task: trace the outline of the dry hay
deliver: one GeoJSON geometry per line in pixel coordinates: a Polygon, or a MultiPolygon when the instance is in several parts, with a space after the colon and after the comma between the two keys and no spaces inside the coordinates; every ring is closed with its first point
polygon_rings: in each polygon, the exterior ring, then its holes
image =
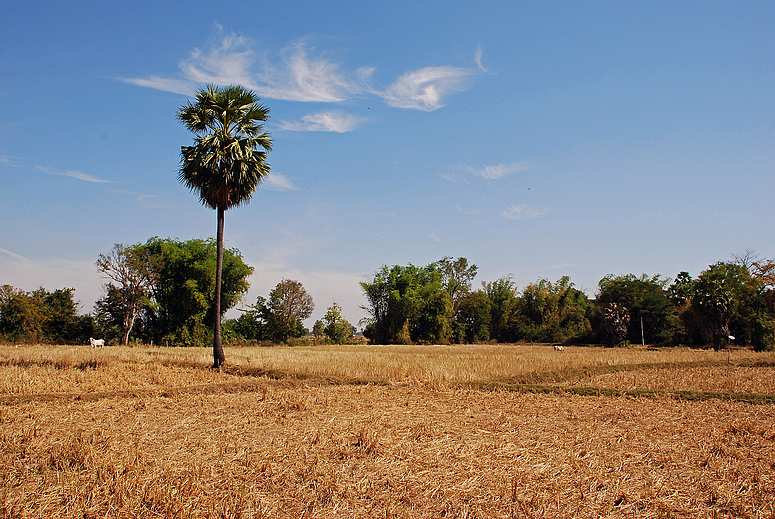
{"type": "Polygon", "coordinates": [[[3,483],[0,517],[343,517],[772,517],[775,511],[775,407],[714,400],[695,402],[666,398],[624,398],[466,390],[435,390],[424,387],[388,386],[307,386],[257,379],[255,390],[228,394],[180,394],[169,397],[103,398],[93,401],[49,401],[0,406],[0,479],[3,483]]]}
{"type": "Polygon", "coordinates": [[[608,373],[595,374],[573,381],[572,386],[589,386],[605,388],[614,388],[626,390],[681,391],[696,391],[721,393],[766,394],[771,395],[775,394],[775,366],[722,366],[700,366],[649,368],[637,370],[621,370],[608,373]]]}
{"type": "MultiPolygon", "coordinates": [[[[462,384],[483,385],[497,378],[519,383],[599,383],[600,387],[629,387],[630,383],[642,388],[650,379],[656,386],[650,389],[664,389],[678,372],[666,371],[674,368],[689,369],[725,366],[729,355],[733,366],[752,367],[751,374],[764,367],[775,368],[775,359],[771,353],[758,353],[747,350],[719,352],[681,348],[651,349],[640,348],[622,349],[568,347],[562,352],[555,352],[549,345],[366,346],[359,345],[327,345],[317,347],[227,348],[228,369],[216,374],[203,368],[212,364],[211,351],[201,348],[131,348],[113,347],[96,351],[88,346],[72,347],[37,346],[14,348],[0,345],[0,399],[5,395],[87,394],[102,392],[164,390],[211,384],[237,383],[244,374],[323,378],[361,382],[429,385],[439,389],[453,388],[462,384]],[[646,373],[633,383],[632,372],[644,373],[652,370],[652,379],[646,373]],[[609,382],[602,376],[621,371],[623,379],[609,376],[609,382]],[[604,378],[591,380],[596,374],[604,378]]],[[[771,377],[764,375],[731,391],[773,394],[771,377]]],[[[675,389],[704,382],[701,375],[675,389]]],[[[710,380],[720,380],[714,373],[710,380]]]]}

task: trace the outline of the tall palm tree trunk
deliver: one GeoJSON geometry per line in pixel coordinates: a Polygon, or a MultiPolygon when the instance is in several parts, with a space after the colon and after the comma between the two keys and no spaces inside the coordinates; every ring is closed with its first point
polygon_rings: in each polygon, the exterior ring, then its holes
{"type": "Polygon", "coordinates": [[[225,362],[225,357],[222,344],[221,335],[221,298],[222,276],[222,270],[224,243],[223,238],[225,211],[220,205],[217,209],[217,255],[216,276],[215,297],[214,306],[215,314],[213,346],[214,363],[212,368],[217,369],[225,362]]]}

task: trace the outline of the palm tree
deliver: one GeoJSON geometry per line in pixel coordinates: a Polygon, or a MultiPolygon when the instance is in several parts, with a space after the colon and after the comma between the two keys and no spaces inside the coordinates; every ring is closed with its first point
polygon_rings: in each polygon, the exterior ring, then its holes
{"type": "Polygon", "coordinates": [[[214,336],[213,342],[214,368],[219,368],[225,360],[221,339],[221,284],[222,274],[224,214],[227,209],[248,203],[261,180],[269,174],[270,168],[266,161],[267,152],[271,150],[272,142],[268,133],[264,131],[263,124],[268,118],[269,109],[259,103],[260,99],[251,91],[239,86],[220,87],[209,85],[196,93],[196,104],[189,102],[179,109],[178,117],[187,128],[196,135],[194,146],[182,146],[182,156],[179,178],[182,183],[199,194],[201,203],[217,211],[217,251],[214,336]]]}

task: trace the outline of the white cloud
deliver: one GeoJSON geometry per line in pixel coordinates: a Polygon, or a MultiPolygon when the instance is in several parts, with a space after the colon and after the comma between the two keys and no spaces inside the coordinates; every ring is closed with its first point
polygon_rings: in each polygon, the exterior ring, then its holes
{"type": "Polygon", "coordinates": [[[380,94],[389,105],[396,107],[432,111],[444,106],[444,98],[451,93],[465,90],[468,86],[470,76],[474,74],[474,70],[450,66],[437,66],[435,67],[427,67],[401,75],[385,92],[380,94]]]}
{"type": "Polygon", "coordinates": [[[284,69],[274,74],[267,86],[264,95],[268,97],[293,101],[316,102],[337,102],[344,101],[360,90],[360,86],[344,77],[339,70],[339,66],[320,57],[316,59],[309,59],[303,44],[299,43],[284,51],[284,69]]]}
{"type": "Polygon", "coordinates": [[[260,97],[289,101],[312,102],[341,102],[365,93],[379,95],[388,104],[395,107],[432,111],[442,107],[448,95],[468,88],[471,76],[487,71],[481,60],[481,47],[476,52],[477,68],[465,68],[450,66],[430,66],[403,74],[384,91],[369,85],[375,67],[361,67],[352,72],[343,71],[341,65],[322,54],[311,55],[311,48],[303,38],[277,52],[257,52],[253,40],[231,33],[226,35],[221,27],[216,26],[216,32],[210,44],[202,49],[196,48],[179,63],[180,74],[176,77],[151,76],[140,78],[117,78],[123,81],[140,86],[189,95],[205,84],[227,85],[240,84],[251,89],[260,97]]]}
{"type": "Polygon", "coordinates": [[[301,121],[290,122],[284,121],[280,123],[280,128],[284,130],[295,131],[320,131],[342,133],[354,130],[357,125],[365,120],[352,115],[339,112],[317,112],[319,113],[310,114],[303,116],[301,121]]]}
{"type": "Polygon", "coordinates": [[[0,156],[0,163],[1,163],[8,166],[18,167],[18,164],[13,163],[19,159],[15,157],[13,157],[2,155],[4,156],[0,156]]]}
{"type": "Polygon", "coordinates": [[[5,254],[11,257],[19,260],[26,261],[26,258],[20,255],[6,249],[0,248],[0,253],[5,254]]]}
{"type": "Polygon", "coordinates": [[[102,179],[77,171],[59,171],[52,168],[40,166],[36,166],[36,169],[46,174],[56,176],[66,176],[78,179],[83,181],[95,183],[106,183],[110,181],[102,179]]]}
{"type": "Polygon", "coordinates": [[[456,206],[457,211],[463,214],[470,215],[472,215],[479,214],[480,210],[466,210],[460,207],[460,204],[456,206]]]}
{"type": "Polygon", "coordinates": [[[526,220],[535,219],[544,216],[551,211],[547,208],[531,208],[526,205],[513,205],[502,212],[503,217],[507,219],[516,220],[526,220]]]}
{"type": "Polygon", "coordinates": [[[122,81],[140,86],[189,96],[194,94],[198,85],[192,81],[184,79],[163,78],[156,76],[151,76],[147,78],[118,78],[122,81]]]}
{"type": "Polygon", "coordinates": [[[444,172],[440,174],[442,178],[450,182],[457,183],[461,182],[468,183],[468,179],[460,173],[456,172],[444,172]]]}
{"type": "Polygon", "coordinates": [[[477,168],[470,166],[461,166],[462,169],[482,178],[494,180],[503,178],[510,174],[529,170],[535,168],[535,163],[531,161],[519,161],[508,164],[501,164],[484,166],[483,168],[477,168]]]}
{"type": "Polygon", "coordinates": [[[231,33],[220,38],[203,50],[197,48],[192,51],[190,56],[178,64],[183,77],[169,78],[154,76],[143,78],[119,78],[123,81],[140,86],[189,95],[205,84],[227,85],[240,84],[255,91],[260,97],[290,101],[313,102],[341,102],[362,90],[360,86],[340,72],[338,65],[322,57],[309,57],[303,42],[297,42],[281,51],[274,64],[266,53],[258,60],[251,40],[231,33]],[[261,61],[261,72],[254,71],[255,61],[261,61]]]}
{"type": "Polygon", "coordinates": [[[483,65],[482,58],[483,50],[481,46],[478,46],[477,49],[476,53],[476,57],[475,57],[478,68],[483,72],[487,73],[489,72],[488,68],[483,65]]]}
{"type": "Polygon", "coordinates": [[[284,175],[277,173],[271,173],[262,181],[263,189],[274,191],[293,191],[298,189],[289,178],[284,175]]]}

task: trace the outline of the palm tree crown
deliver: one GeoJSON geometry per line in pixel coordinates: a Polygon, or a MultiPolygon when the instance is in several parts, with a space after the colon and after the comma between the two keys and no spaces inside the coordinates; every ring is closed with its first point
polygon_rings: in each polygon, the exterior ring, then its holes
{"type": "Polygon", "coordinates": [[[269,174],[270,167],[266,162],[267,152],[271,150],[272,142],[262,125],[268,118],[269,109],[259,103],[259,98],[252,92],[240,86],[218,87],[210,85],[196,93],[196,104],[189,102],[179,110],[178,117],[188,129],[197,135],[193,146],[183,146],[179,178],[183,184],[199,194],[202,203],[211,208],[224,210],[249,202],[260,181],[269,174]]]}

